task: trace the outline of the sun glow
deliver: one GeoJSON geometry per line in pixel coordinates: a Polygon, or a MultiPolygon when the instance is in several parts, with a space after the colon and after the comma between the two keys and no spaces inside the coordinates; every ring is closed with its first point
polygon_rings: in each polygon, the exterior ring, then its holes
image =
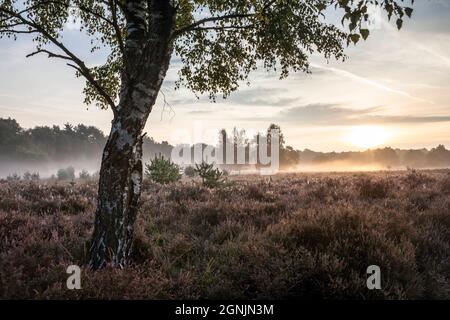
{"type": "Polygon", "coordinates": [[[388,133],[383,127],[375,126],[358,126],[351,128],[349,133],[347,139],[352,145],[362,148],[371,148],[376,147],[382,145],[386,143],[389,137],[388,133]]]}

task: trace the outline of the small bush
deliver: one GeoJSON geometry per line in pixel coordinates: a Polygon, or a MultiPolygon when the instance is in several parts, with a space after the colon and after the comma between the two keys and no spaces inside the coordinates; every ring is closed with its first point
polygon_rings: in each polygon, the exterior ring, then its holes
{"type": "Polygon", "coordinates": [[[390,190],[389,185],[387,181],[381,180],[373,180],[369,178],[363,178],[357,182],[357,186],[359,193],[362,198],[371,199],[382,199],[388,196],[390,190]]]}
{"type": "Polygon", "coordinates": [[[23,180],[26,181],[31,181],[31,173],[28,171],[26,171],[23,175],[23,180]]]}
{"type": "Polygon", "coordinates": [[[170,201],[181,202],[186,201],[190,201],[203,202],[207,201],[210,194],[208,189],[202,187],[197,185],[187,185],[182,188],[176,188],[171,190],[167,198],[170,201]]]}
{"type": "Polygon", "coordinates": [[[193,166],[189,166],[184,169],[184,174],[188,177],[193,178],[196,174],[195,168],[193,166]]]}
{"type": "Polygon", "coordinates": [[[200,165],[196,163],[196,168],[195,170],[202,179],[202,182],[206,187],[211,188],[216,187],[220,185],[224,182],[223,172],[221,172],[218,168],[214,168],[214,164],[209,164],[203,161],[200,165]]]}
{"type": "Polygon", "coordinates": [[[146,176],[157,183],[166,184],[170,183],[175,182],[181,179],[180,167],[174,163],[170,159],[166,159],[162,156],[158,157],[156,155],[150,164],[146,164],[146,168],[145,172],[146,176]]]}
{"type": "Polygon", "coordinates": [[[91,177],[88,171],[86,170],[82,170],[79,174],[79,178],[83,180],[86,180],[90,178],[91,177]]]}
{"type": "Polygon", "coordinates": [[[16,173],[8,175],[6,179],[9,182],[13,182],[22,180],[21,179],[21,177],[16,173]]]}
{"type": "Polygon", "coordinates": [[[35,172],[36,173],[31,173],[28,171],[24,173],[23,178],[24,181],[39,181],[40,179],[39,173],[35,172]]]}
{"type": "Polygon", "coordinates": [[[74,168],[70,166],[64,169],[59,169],[57,173],[57,179],[60,180],[74,180],[75,178],[75,172],[74,168]]]}
{"type": "Polygon", "coordinates": [[[431,205],[433,202],[435,195],[431,194],[416,193],[412,192],[408,197],[409,204],[408,202],[407,208],[409,211],[414,210],[420,211],[421,212],[429,209],[431,205]]]}
{"type": "Polygon", "coordinates": [[[427,185],[427,184],[432,182],[431,178],[425,174],[414,169],[408,169],[408,173],[406,177],[404,179],[405,183],[409,186],[410,189],[422,188],[427,185]]]}
{"type": "Polygon", "coordinates": [[[450,173],[448,173],[447,176],[444,177],[441,183],[441,191],[444,193],[450,193],[450,173]]]}

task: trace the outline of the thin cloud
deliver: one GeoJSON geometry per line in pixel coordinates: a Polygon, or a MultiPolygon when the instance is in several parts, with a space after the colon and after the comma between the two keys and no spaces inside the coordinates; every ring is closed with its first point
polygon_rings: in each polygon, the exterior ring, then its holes
{"type": "Polygon", "coordinates": [[[397,124],[404,123],[402,124],[409,123],[431,123],[446,122],[450,122],[450,116],[384,116],[380,115],[378,116],[367,116],[364,120],[364,118],[360,120],[365,121],[368,123],[386,124],[389,123],[399,123],[397,124]]]}
{"type": "Polygon", "coordinates": [[[350,125],[373,124],[389,124],[396,123],[400,124],[411,123],[427,123],[450,122],[450,115],[434,116],[407,116],[385,115],[375,114],[384,109],[380,106],[362,109],[354,109],[341,107],[339,104],[310,104],[305,106],[295,107],[280,111],[279,114],[271,118],[275,120],[307,124],[334,125],[350,125]]]}
{"type": "Polygon", "coordinates": [[[209,114],[213,112],[212,110],[193,110],[188,112],[190,114],[209,114]]]}
{"type": "Polygon", "coordinates": [[[303,106],[295,107],[280,111],[279,117],[286,120],[307,122],[309,123],[313,122],[318,123],[326,122],[326,123],[338,121],[349,120],[349,119],[361,117],[380,110],[380,107],[375,107],[361,110],[355,109],[343,108],[336,104],[319,104],[311,104],[303,106]]]}
{"type": "MultiPolygon", "coordinates": [[[[222,105],[232,105],[270,107],[270,106],[279,107],[289,106],[299,101],[301,98],[297,96],[287,97],[286,95],[289,91],[284,88],[270,88],[258,86],[254,88],[242,89],[233,93],[226,99],[217,100],[222,105]]],[[[183,105],[195,103],[211,103],[207,96],[203,96],[199,99],[186,97],[182,97],[171,100],[174,105],[183,105]]]]}
{"type": "Polygon", "coordinates": [[[331,67],[327,67],[316,64],[311,64],[314,68],[326,70],[337,74],[344,77],[349,78],[376,88],[384,91],[404,96],[413,100],[424,102],[430,104],[436,104],[432,101],[413,96],[407,92],[395,89],[379,83],[370,79],[363,77],[357,75],[348,71],[342,69],[331,67]]]}
{"type": "MultiPolygon", "coordinates": [[[[409,44],[414,46],[416,48],[423,51],[432,56],[438,60],[440,60],[442,66],[445,67],[449,68],[450,66],[450,57],[445,55],[444,55],[436,50],[417,41],[410,41],[409,44]]],[[[392,25],[385,21],[382,21],[384,27],[396,37],[400,39],[401,38],[399,35],[398,30],[393,27],[392,25]]]]}

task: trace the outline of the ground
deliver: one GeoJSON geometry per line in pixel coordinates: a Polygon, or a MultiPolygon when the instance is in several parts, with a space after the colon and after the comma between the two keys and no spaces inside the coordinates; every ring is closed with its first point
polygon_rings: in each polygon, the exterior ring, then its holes
{"type": "Polygon", "coordinates": [[[162,186],[148,181],[144,183],[140,212],[136,225],[136,236],[133,265],[122,270],[108,268],[97,272],[90,271],[84,265],[94,218],[96,181],[57,182],[53,181],[29,182],[0,182],[0,298],[135,298],[140,299],[215,298],[320,298],[395,299],[450,298],[450,170],[395,172],[306,174],[283,174],[273,177],[230,177],[225,185],[212,189],[202,187],[199,181],[186,179],[174,184],[162,186]],[[66,289],[67,267],[74,264],[81,266],[81,290],[66,289]],[[378,265],[381,270],[381,290],[369,290],[366,285],[368,265],[378,265]]]}

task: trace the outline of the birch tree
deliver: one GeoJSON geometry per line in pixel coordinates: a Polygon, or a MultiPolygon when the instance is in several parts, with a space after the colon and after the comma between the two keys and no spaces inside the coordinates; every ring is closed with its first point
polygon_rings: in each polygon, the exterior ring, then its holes
{"type": "Polygon", "coordinates": [[[87,80],[83,92],[86,104],[93,104],[112,111],[113,117],[111,129],[102,157],[94,229],[90,251],[90,267],[97,269],[109,264],[117,268],[128,265],[133,241],[133,227],[138,209],[142,177],[142,149],[143,129],[154,105],[170,64],[171,57],[178,56],[182,63],[176,87],[184,86],[199,95],[206,94],[213,100],[220,95],[226,97],[248,80],[251,72],[259,68],[277,71],[281,79],[293,72],[309,72],[308,59],[312,53],[319,53],[326,59],[345,59],[344,50],[349,43],[355,43],[370,36],[367,22],[370,18],[370,6],[380,8],[400,29],[406,16],[412,16],[412,0],[198,0],[0,0],[0,37],[28,37],[36,46],[26,57],[44,54],[50,58],[63,60],[78,76],[87,80]],[[76,18],[81,22],[79,31],[89,37],[92,51],[105,47],[109,53],[103,64],[94,66],[84,62],[91,52],[80,55],[62,37],[66,24],[76,18]],[[341,18],[343,23],[332,23],[326,18],[331,14],[341,18]]]}

